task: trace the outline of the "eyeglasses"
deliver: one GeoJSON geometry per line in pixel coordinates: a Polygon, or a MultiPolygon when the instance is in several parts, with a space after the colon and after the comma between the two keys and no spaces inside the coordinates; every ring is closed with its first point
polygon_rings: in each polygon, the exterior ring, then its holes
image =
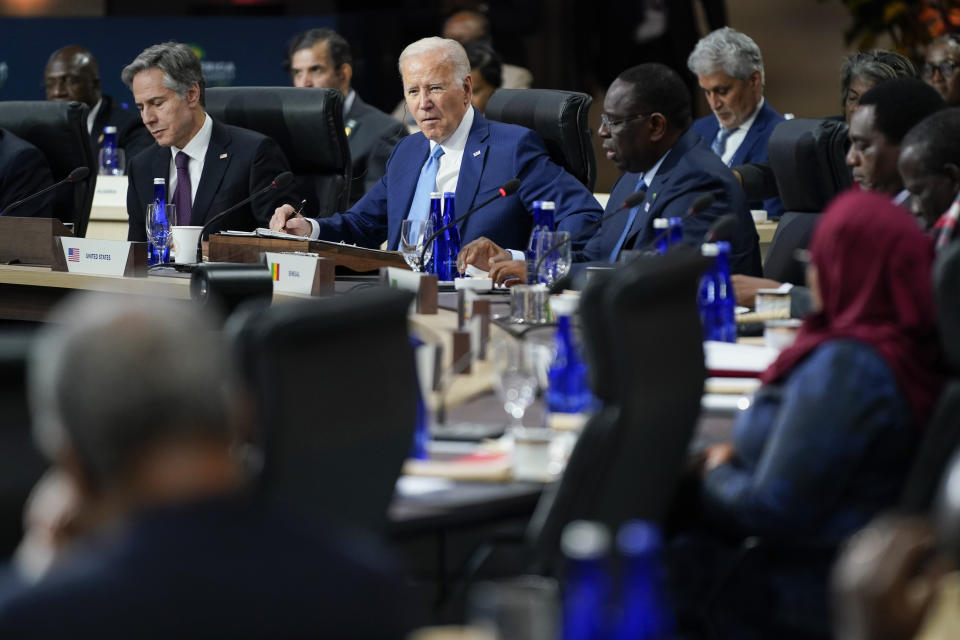
{"type": "Polygon", "coordinates": [[[945,60],[937,65],[933,65],[929,63],[924,64],[921,69],[921,73],[924,78],[932,78],[935,71],[939,71],[942,77],[947,78],[952,76],[960,65],[956,62],[949,60],[945,60]]]}
{"type": "Polygon", "coordinates": [[[601,126],[612,132],[613,131],[620,128],[625,124],[631,121],[644,119],[651,114],[640,114],[626,117],[616,120],[610,120],[606,113],[601,113],[601,126]]]}

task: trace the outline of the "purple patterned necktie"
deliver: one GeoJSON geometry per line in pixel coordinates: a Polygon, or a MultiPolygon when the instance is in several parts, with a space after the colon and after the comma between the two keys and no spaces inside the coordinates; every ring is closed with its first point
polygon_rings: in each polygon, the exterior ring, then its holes
{"type": "Polygon", "coordinates": [[[188,167],[190,156],[181,150],[175,157],[175,163],[177,171],[177,185],[172,202],[176,206],[177,220],[177,225],[187,225],[191,224],[191,215],[192,211],[191,202],[191,182],[188,167]]]}

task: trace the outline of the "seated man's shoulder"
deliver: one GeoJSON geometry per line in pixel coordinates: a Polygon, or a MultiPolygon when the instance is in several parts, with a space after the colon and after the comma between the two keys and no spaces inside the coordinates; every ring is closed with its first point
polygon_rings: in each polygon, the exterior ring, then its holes
{"type": "Polygon", "coordinates": [[[363,102],[354,105],[350,112],[349,117],[345,120],[355,119],[383,134],[395,135],[398,137],[402,137],[406,136],[408,132],[406,127],[401,122],[390,115],[367,103],[363,102]]]}
{"type": "Polygon", "coordinates": [[[702,137],[715,134],[719,126],[716,118],[713,114],[709,114],[694,121],[691,126],[691,129],[696,133],[702,137]]]}

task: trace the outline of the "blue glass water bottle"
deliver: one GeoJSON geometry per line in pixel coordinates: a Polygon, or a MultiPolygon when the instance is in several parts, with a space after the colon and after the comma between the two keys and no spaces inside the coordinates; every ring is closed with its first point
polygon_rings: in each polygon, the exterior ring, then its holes
{"type": "Polygon", "coordinates": [[[542,281],[535,277],[533,270],[536,264],[536,257],[537,245],[540,235],[543,231],[551,232],[556,230],[554,218],[555,205],[554,201],[547,201],[535,200],[533,204],[531,233],[525,253],[525,257],[527,265],[527,283],[542,281]]]}
{"type": "Polygon", "coordinates": [[[720,340],[727,342],[737,342],[737,331],[735,315],[736,300],[731,277],[731,265],[730,260],[731,246],[728,241],[717,242],[716,278],[717,278],[718,319],[720,326],[720,340]]]}
{"type": "Polygon", "coordinates": [[[617,546],[621,561],[621,601],[612,640],[660,640],[671,637],[674,625],[671,613],[664,595],[664,575],[662,559],[662,540],[659,528],[655,524],[633,519],[622,524],[617,536],[617,546]]]}
{"type": "MultiPolygon", "coordinates": [[[[442,192],[431,192],[430,197],[430,202],[429,217],[433,225],[434,233],[438,232],[443,225],[442,204],[442,192]]],[[[440,273],[438,266],[440,262],[438,257],[444,249],[446,242],[445,235],[441,233],[433,240],[434,245],[429,262],[424,268],[425,272],[438,275],[438,279],[444,279],[439,277],[440,273]]]]}
{"type": "MultiPolygon", "coordinates": [[[[152,203],[160,205],[164,210],[165,216],[166,192],[166,182],[165,178],[154,178],[154,195],[152,203]]],[[[160,261],[160,256],[158,256],[158,252],[151,241],[148,235],[147,242],[147,264],[150,265],[158,264],[160,261]]],[[[145,222],[149,225],[149,219],[145,222]]]]}
{"type": "Polygon", "coordinates": [[[657,218],[653,220],[653,225],[656,235],[655,245],[658,253],[662,255],[675,245],[682,243],[683,239],[683,234],[682,219],[678,217],[672,217],[668,218],[657,218]]]}
{"type": "Polygon", "coordinates": [[[116,126],[106,126],[103,130],[103,142],[101,148],[99,162],[100,160],[99,175],[121,175],[123,171],[123,167],[119,166],[119,156],[117,148],[117,130],[116,126]]]}
{"type": "Polygon", "coordinates": [[[456,259],[461,247],[461,240],[458,228],[452,224],[456,220],[455,201],[455,192],[443,192],[444,205],[443,218],[443,225],[452,225],[444,233],[446,240],[446,246],[443,263],[441,267],[442,273],[438,275],[440,280],[453,280],[459,276],[456,259]]]}
{"type": "Polygon", "coordinates": [[[583,413],[591,408],[593,397],[589,387],[587,367],[580,356],[573,334],[571,317],[575,309],[575,303],[568,306],[558,301],[566,296],[562,296],[551,299],[551,309],[557,318],[558,324],[554,339],[555,355],[548,372],[547,408],[549,413],[583,413]]]}
{"type": "Polygon", "coordinates": [[[561,540],[561,547],[566,560],[566,579],[563,598],[563,640],[597,640],[605,637],[608,627],[607,608],[611,591],[608,564],[610,536],[606,528],[600,523],[580,520],[572,522],[564,529],[561,540]]]}

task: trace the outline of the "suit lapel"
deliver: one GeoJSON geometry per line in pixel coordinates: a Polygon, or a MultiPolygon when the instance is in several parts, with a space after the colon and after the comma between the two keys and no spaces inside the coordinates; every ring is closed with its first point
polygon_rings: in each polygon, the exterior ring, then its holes
{"type": "MultiPolygon", "coordinates": [[[[456,204],[457,212],[460,216],[472,207],[478,190],[480,178],[484,166],[488,148],[486,141],[489,135],[488,121],[478,112],[474,111],[474,120],[463,153],[456,191],[456,204]]],[[[462,237],[464,224],[459,225],[462,237]]]]}
{"type": "Polygon", "coordinates": [[[219,188],[231,160],[229,151],[231,140],[229,132],[214,119],[211,138],[205,158],[202,174],[192,206],[191,225],[203,225],[211,214],[209,208],[215,195],[219,188]]]}
{"type": "Polygon", "coordinates": [[[652,219],[658,216],[661,209],[662,193],[668,189],[672,175],[672,171],[691,147],[695,144],[699,137],[696,133],[688,129],[677,141],[670,150],[647,189],[647,195],[644,201],[640,206],[640,210],[624,244],[624,248],[642,249],[652,238],[652,219]]]}

